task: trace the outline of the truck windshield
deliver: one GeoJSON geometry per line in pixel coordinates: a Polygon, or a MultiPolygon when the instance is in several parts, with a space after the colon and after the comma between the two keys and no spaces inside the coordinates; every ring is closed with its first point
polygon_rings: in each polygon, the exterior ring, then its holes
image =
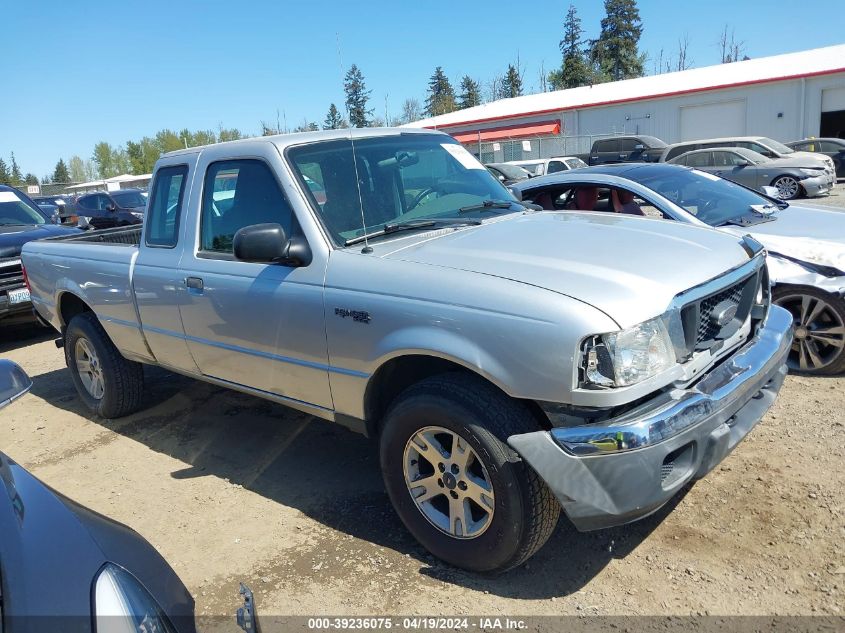
{"type": "Polygon", "coordinates": [[[0,225],[41,225],[47,223],[44,215],[33,205],[31,205],[13,191],[4,190],[0,190],[0,225]]]}
{"type": "Polygon", "coordinates": [[[488,217],[493,213],[501,214],[523,209],[507,190],[462,146],[450,138],[442,135],[414,133],[364,138],[330,140],[291,147],[287,151],[287,156],[305,190],[309,192],[312,205],[336,244],[341,245],[366,233],[377,231],[386,225],[422,220],[442,220],[459,217],[459,209],[478,207],[469,216],[488,217]],[[484,207],[484,201],[508,201],[513,204],[484,207]]]}
{"type": "Polygon", "coordinates": [[[627,176],[670,200],[700,220],[712,226],[718,226],[727,224],[760,208],[775,210],[779,206],[775,202],[739,185],[708,173],[688,168],[650,170],[645,168],[631,170],[627,176]]]}

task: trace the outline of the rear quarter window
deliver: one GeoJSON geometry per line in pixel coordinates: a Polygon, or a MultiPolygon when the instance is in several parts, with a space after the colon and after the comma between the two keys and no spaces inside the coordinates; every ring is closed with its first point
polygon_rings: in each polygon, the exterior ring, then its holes
{"type": "Polygon", "coordinates": [[[178,239],[178,233],[188,170],[187,165],[161,167],[156,174],[146,215],[145,236],[145,242],[148,246],[170,248],[175,247],[178,239]]]}

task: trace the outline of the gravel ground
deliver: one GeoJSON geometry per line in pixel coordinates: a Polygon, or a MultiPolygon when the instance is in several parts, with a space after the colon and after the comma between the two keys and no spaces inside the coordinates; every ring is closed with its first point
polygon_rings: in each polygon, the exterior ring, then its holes
{"type": "Polygon", "coordinates": [[[33,391],[2,413],[1,448],[56,490],[139,531],[160,550],[195,595],[198,614],[231,614],[236,607],[238,580],[252,585],[263,614],[518,614],[522,615],[605,614],[735,614],[784,615],[837,614],[845,602],[845,511],[841,494],[845,480],[845,412],[842,407],[845,378],[788,378],[778,402],[764,420],[723,464],[652,517],[624,528],[579,535],[564,518],[549,543],[525,567],[496,578],[473,576],[444,567],[415,544],[393,514],[381,482],[375,449],[368,441],[341,428],[270,403],[150,368],[146,372],[149,409],[121,420],[103,420],[86,415],[76,395],[61,355],[45,331],[25,328],[0,329],[0,354],[21,363],[34,379],[33,391]]]}
{"type": "MultiPolygon", "coordinates": [[[[311,615],[489,614],[508,615],[660,614],[781,615],[841,614],[845,604],[845,509],[842,492],[845,481],[845,378],[788,378],[777,404],[735,452],[706,478],[685,490],[656,515],[627,527],[586,534],[577,533],[564,518],[548,544],[526,566],[496,578],[469,575],[444,566],[416,546],[393,513],[382,485],[374,445],[344,429],[270,403],[147,367],[147,409],[125,419],[105,421],[85,413],[49,332],[35,327],[0,327],[0,356],[18,361],[35,380],[32,392],[1,413],[0,448],[56,490],[139,531],[165,556],[195,596],[198,614],[231,615],[238,604],[238,581],[253,587],[261,613],[311,615]]],[[[845,184],[831,195],[811,202],[845,209],[845,184]]],[[[234,628],[219,621],[207,629],[234,628]]]]}

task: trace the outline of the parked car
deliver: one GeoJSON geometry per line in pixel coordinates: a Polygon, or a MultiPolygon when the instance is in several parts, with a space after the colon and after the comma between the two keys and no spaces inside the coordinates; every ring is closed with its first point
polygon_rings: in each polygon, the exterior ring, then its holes
{"type": "MultiPolygon", "coordinates": [[[[137,631],[171,633],[191,633],[195,631],[193,598],[171,567],[145,539],[128,527],[83,507],[49,488],[0,451],[0,551],[3,631],[7,633],[69,631],[137,631]]],[[[0,409],[27,392],[32,384],[25,372],[13,362],[0,359],[0,409]]]]}
{"type": "Polygon", "coordinates": [[[660,162],[667,162],[684,153],[694,150],[733,147],[749,149],[771,159],[789,159],[793,161],[793,165],[806,168],[812,168],[822,164],[830,189],[834,188],[836,184],[836,176],[834,163],[828,156],[806,152],[799,152],[771,138],[763,137],[749,136],[745,137],[729,137],[682,142],[669,145],[660,156],[660,162]]]}
{"type": "Polygon", "coordinates": [[[430,552],[454,565],[475,571],[500,571],[521,564],[540,548],[555,528],[561,508],[581,531],[613,526],[645,517],[669,501],[687,482],[706,475],[745,437],[774,400],[784,378],[793,322],[788,312],[769,303],[764,248],[753,240],[681,223],[655,222],[645,232],[639,218],[533,212],[522,205],[461,145],[440,131],[402,129],[340,130],[266,137],[169,153],[157,161],[144,231],[134,227],[27,245],[23,258],[37,309],[62,335],[66,361],[82,403],[98,416],[121,417],[144,406],[143,364],[158,364],[205,381],[275,401],[378,438],[382,472],[389,497],[406,527],[430,552]],[[232,204],[223,213],[214,201],[217,180],[234,179],[232,204]],[[305,172],[324,186],[326,201],[320,206],[304,179],[305,172]]]}
{"type": "MultiPolygon", "coordinates": [[[[669,164],[653,165],[619,165],[599,167],[551,176],[513,185],[514,190],[527,199],[553,200],[553,208],[566,208],[581,188],[599,191],[599,201],[592,209],[599,211],[614,211],[611,201],[614,191],[634,193],[636,203],[645,214],[692,225],[710,226],[735,236],[750,235],[767,247],[774,302],[792,312],[796,333],[789,359],[790,367],[795,371],[819,374],[838,374],[845,370],[845,216],[837,211],[785,203],[702,171],[669,164]]],[[[642,227],[652,231],[660,228],[660,224],[650,222],[642,227]]]]}
{"type": "Polygon", "coordinates": [[[142,222],[147,201],[139,189],[123,189],[114,191],[101,191],[83,195],[78,198],[73,208],[79,219],[79,226],[84,228],[103,229],[138,224],[142,222]]]}
{"type": "Polygon", "coordinates": [[[791,200],[801,195],[813,197],[830,192],[830,180],[823,165],[801,166],[802,161],[789,158],[770,159],[754,151],[743,148],[714,148],[689,151],[668,161],[670,163],[687,166],[716,175],[760,191],[769,186],[776,188],[778,197],[783,200],[791,200]]]}
{"type": "Polygon", "coordinates": [[[813,138],[800,141],[795,141],[785,144],[789,147],[797,151],[823,154],[829,157],[833,161],[837,178],[845,178],[845,139],[837,138],[813,138]]]}
{"type": "Polygon", "coordinates": [[[533,174],[520,166],[507,163],[489,163],[484,165],[492,175],[505,185],[509,185],[530,178],[533,174]]]}
{"type": "Polygon", "coordinates": [[[580,168],[587,165],[580,158],[569,156],[542,159],[533,159],[509,161],[504,164],[517,166],[524,169],[534,176],[580,168]]]}
{"type": "Polygon", "coordinates": [[[584,162],[591,166],[601,164],[623,162],[657,162],[667,144],[659,138],[647,135],[619,135],[594,141],[590,153],[578,155],[584,162]]]}
{"type": "Polygon", "coordinates": [[[58,226],[52,223],[52,219],[23,193],[9,186],[0,185],[0,321],[29,320],[33,318],[29,291],[26,287],[21,266],[20,253],[24,243],[42,238],[77,233],[76,229],[58,226]]]}
{"type": "Polygon", "coordinates": [[[73,226],[76,226],[78,220],[77,216],[69,211],[73,202],[73,198],[68,196],[56,195],[51,195],[47,196],[42,196],[32,197],[32,200],[51,217],[54,218],[54,223],[73,226]]]}

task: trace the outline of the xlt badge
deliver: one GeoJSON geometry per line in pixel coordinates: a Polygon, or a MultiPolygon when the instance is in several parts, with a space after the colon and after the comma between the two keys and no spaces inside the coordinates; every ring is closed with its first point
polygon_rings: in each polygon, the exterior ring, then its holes
{"type": "Polygon", "coordinates": [[[336,315],[343,318],[352,317],[353,321],[363,323],[369,323],[371,319],[369,312],[365,311],[353,310],[342,308],[338,308],[336,307],[334,311],[336,315]]]}

